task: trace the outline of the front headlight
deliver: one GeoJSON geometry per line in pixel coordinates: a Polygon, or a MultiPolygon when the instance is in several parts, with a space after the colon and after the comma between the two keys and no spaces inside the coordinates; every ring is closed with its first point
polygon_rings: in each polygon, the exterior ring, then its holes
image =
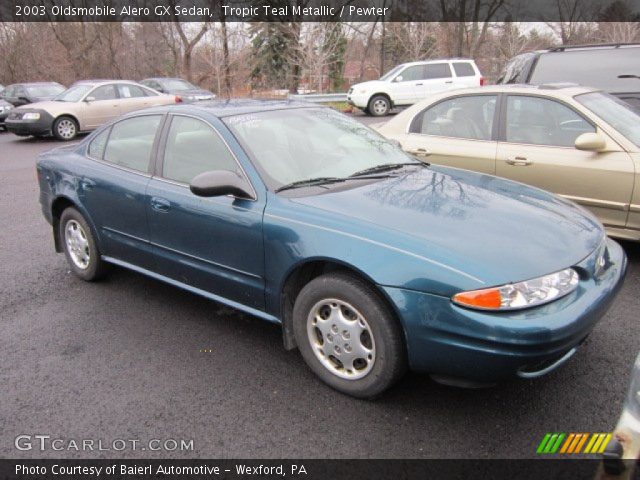
{"type": "Polygon", "coordinates": [[[458,305],[470,308],[485,310],[516,310],[541,305],[562,297],[572,292],[577,288],[579,277],[575,270],[569,268],[564,270],[537,278],[525,281],[497,287],[458,293],[452,297],[452,301],[458,305]]]}
{"type": "Polygon", "coordinates": [[[39,120],[40,118],[40,113],[36,112],[28,112],[24,114],[23,113],[22,119],[25,120],[39,120]]]}

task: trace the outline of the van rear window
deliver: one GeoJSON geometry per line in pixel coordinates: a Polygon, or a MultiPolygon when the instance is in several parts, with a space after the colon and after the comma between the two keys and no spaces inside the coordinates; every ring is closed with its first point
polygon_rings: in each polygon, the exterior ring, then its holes
{"type": "Polygon", "coordinates": [[[468,62],[453,62],[453,66],[457,77],[462,77],[471,76],[475,76],[475,71],[472,65],[468,62]]]}
{"type": "Polygon", "coordinates": [[[619,48],[602,48],[579,50],[571,50],[560,52],[549,52],[541,54],[531,76],[529,83],[536,84],[559,82],[569,82],[600,89],[610,92],[635,92],[640,91],[640,80],[635,78],[627,79],[618,78],[619,75],[630,74],[637,75],[640,70],[640,47],[621,47],[619,48]]]}

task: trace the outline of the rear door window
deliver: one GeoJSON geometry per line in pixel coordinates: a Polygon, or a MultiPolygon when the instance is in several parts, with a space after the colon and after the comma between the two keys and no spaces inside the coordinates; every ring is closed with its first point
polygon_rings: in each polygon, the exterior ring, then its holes
{"type": "Polygon", "coordinates": [[[129,98],[142,97],[146,96],[145,91],[140,87],[134,85],[120,84],[119,83],[118,88],[120,98],[129,98]]]}
{"type": "Polygon", "coordinates": [[[429,135],[480,140],[491,140],[497,99],[497,95],[478,95],[474,96],[462,96],[443,101],[423,111],[415,117],[411,124],[410,132],[429,135]]]}
{"type": "Polygon", "coordinates": [[[423,79],[432,79],[447,78],[452,76],[449,64],[447,63],[438,63],[434,64],[430,64],[424,65],[424,74],[423,79]]]}

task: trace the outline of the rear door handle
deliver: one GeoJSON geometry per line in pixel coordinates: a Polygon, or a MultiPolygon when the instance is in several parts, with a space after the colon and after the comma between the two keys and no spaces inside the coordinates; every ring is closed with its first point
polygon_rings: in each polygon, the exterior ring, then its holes
{"type": "Polygon", "coordinates": [[[446,84],[451,84],[454,82],[451,80],[449,81],[445,81],[446,84]]]}
{"type": "Polygon", "coordinates": [[[421,86],[424,84],[422,83],[416,83],[415,86],[421,86]]]}
{"type": "Polygon", "coordinates": [[[151,205],[154,210],[161,212],[168,212],[170,209],[171,205],[169,201],[163,198],[157,197],[152,197],[151,200],[151,205]]]}
{"type": "Polygon", "coordinates": [[[418,148],[414,150],[409,152],[410,153],[414,155],[423,157],[427,157],[431,155],[431,152],[423,148],[418,148]]]}
{"type": "Polygon", "coordinates": [[[518,156],[517,156],[512,158],[508,158],[506,161],[507,164],[517,166],[528,166],[532,164],[532,161],[528,160],[526,157],[518,156]]]}

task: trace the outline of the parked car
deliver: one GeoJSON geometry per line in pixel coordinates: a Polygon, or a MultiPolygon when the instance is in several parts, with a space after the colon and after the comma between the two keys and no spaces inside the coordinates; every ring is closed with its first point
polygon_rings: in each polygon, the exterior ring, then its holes
{"type": "Polygon", "coordinates": [[[640,459],[640,355],[638,355],[632,368],[630,384],[623,410],[611,438],[604,451],[603,458],[603,467],[596,478],[604,480],[623,479],[627,480],[638,477],[634,474],[637,463],[640,459]]]}
{"type": "Polygon", "coordinates": [[[38,102],[48,100],[53,98],[65,90],[64,86],[56,82],[37,82],[33,83],[25,83],[8,85],[2,93],[2,98],[8,102],[15,106],[20,106],[38,102]]]}
{"type": "Polygon", "coordinates": [[[439,381],[489,382],[516,376],[530,378],[548,373],[571,357],[612,302],[623,281],[627,258],[618,244],[606,237],[602,225],[587,211],[552,194],[514,182],[463,170],[423,165],[361,123],[331,109],[300,102],[225,101],[150,109],[121,118],[96,132],[77,145],[42,154],[37,163],[42,211],[52,226],[56,251],[65,252],[71,271],[88,282],[103,276],[109,263],[125,267],[281,325],[287,348],[298,347],[309,366],[323,381],[342,392],[359,397],[375,397],[400,378],[406,366],[435,375],[439,381]]]}
{"type": "Polygon", "coordinates": [[[435,93],[462,87],[483,86],[484,79],[474,61],[470,59],[452,59],[450,60],[433,60],[407,63],[396,66],[378,80],[355,84],[349,90],[347,96],[348,103],[362,110],[368,114],[376,116],[386,116],[393,107],[411,105],[435,93]]]}
{"type": "Polygon", "coordinates": [[[90,131],[122,114],[147,107],[175,103],[175,97],[161,94],[134,82],[111,80],[113,81],[82,82],[68,89],[50,101],[37,103],[14,109],[7,118],[6,126],[9,131],[21,136],[44,136],[52,134],[59,140],[73,140],[78,133],[90,131]]]}
{"type": "Polygon", "coordinates": [[[6,130],[5,121],[9,113],[13,107],[13,105],[1,99],[0,100],[0,130],[6,130]]]}
{"type": "Polygon", "coordinates": [[[163,93],[177,95],[181,101],[190,103],[191,102],[214,99],[215,95],[210,91],[198,87],[181,78],[156,77],[142,80],[140,83],[163,93]]]}
{"type": "Polygon", "coordinates": [[[380,133],[401,143],[405,150],[430,162],[492,174],[546,189],[578,203],[591,210],[603,223],[611,236],[640,241],[640,114],[626,103],[604,92],[591,88],[551,84],[547,86],[525,86],[501,85],[444,93],[412,107],[378,128],[380,133]]]}
{"type": "Polygon", "coordinates": [[[635,106],[640,108],[640,43],[632,44],[619,44],[610,44],[575,46],[564,46],[520,54],[512,59],[507,65],[498,83],[509,84],[546,84],[556,82],[571,82],[600,89],[616,96],[635,106]]]}

